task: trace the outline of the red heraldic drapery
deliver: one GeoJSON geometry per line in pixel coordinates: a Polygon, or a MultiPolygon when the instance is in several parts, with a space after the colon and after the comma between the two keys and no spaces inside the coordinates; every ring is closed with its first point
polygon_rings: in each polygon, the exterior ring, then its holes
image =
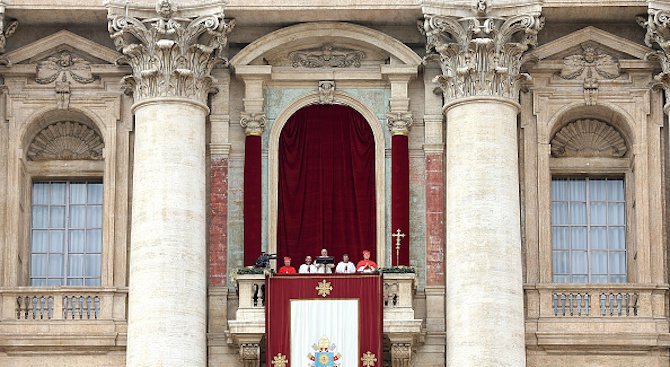
{"type": "Polygon", "coordinates": [[[382,366],[383,314],[383,292],[381,276],[377,274],[365,275],[321,275],[282,275],[266,278],[266,366],[277,366],[272,361],[284,361],[286,367],[305,367],[314,366],[351,367],[382,366]],[[333,353],[325,356],[318,353],[333,353]],[[341,303],[346,307],[338,307],[341,303]]]}
{"type": "Polygon", "coordinates": [[[244,188],[244,266],[253,265],[260,254],[261,250],[261,227],[262,223],[261,212],[262,208],[261,193],[262,188],[261,179],[261,137],[254,135],[247,135],[245,142],[244,188]]]}
{"type": "Polygon", "coordinates": [[[409,248],[409,202],[410,198],[409,185],[409,168],[408,137],[405,135],[393,135],[392,140],[392,226],[391,230],[395,234],[398,229],[406,235],[401,240],[401,246],[398,252],[396,248],[395,236],[392,242],[392,264],[395,266],[402,265],[409,266],[410,249],[409,248]]]}
{"type": "Polygon", "coordinates": [[[362,250],[367,249],[371,251],[372,259],[376,258],[375,143],[371,128],[363,116],[351,107],[336,105],[314,105],[300,109],[288,121],[282,130],[279,145],[279,174],[277,251],[280,256],[290,256],[301,261],[305,255],[318,255],[321,248],[327,248],[330,255],[339,259],[346,251],[354,261],[360,259],[362,250]]]}

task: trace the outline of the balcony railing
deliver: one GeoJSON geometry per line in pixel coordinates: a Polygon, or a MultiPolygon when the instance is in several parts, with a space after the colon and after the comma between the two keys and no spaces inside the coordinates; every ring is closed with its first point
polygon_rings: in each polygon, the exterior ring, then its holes
{"type": "Polygon", "coordinates": [[[639,294],[635,291],[605,291],[595,292],[583,291],[581,292],[554,292],[552,305],[554,316],[583,316],[587,317],[598,311],[598,316],[638,316],[638,306],[639,294]],[[594,311],[593,306],[597,306],[594,311]]]}
{"type": "Polygon", "coordinates": [[[55,288],[21,287],[20,288],[0,289],[0,294],[2,302],[2,311],[1,320],[6,321],[14,320],[18,321],[31,322],[55,320],[102,320],[125,319],[125,307],[127,291],[120,291],[116,289],[96,288],[55,288]]]}

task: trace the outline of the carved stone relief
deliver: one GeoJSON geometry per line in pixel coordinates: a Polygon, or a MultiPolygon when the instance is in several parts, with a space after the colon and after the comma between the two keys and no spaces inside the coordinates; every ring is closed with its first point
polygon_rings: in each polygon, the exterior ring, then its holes
{"type": "Polygon", "coordinates": [[[391,349],[392,367],[410,367],[411,363],[412,355],[412,345],[409,343],[391,343],[391,349]]]}
{"type": "Polygon", "coordinates": [[[103,153],[104,143],[100,135],[93,129],[85,124],[72,121],[64,121],[52,124],[41,130],[35,137],[28,148],[27,155],[28,159],[34,161],[57,160],[103,160],[103,153]]]}
{"type": "Polygon", "coordinates": [[[81,84],[88,84],[95,81],[91,71],[91,67],[88,61],[72,55],[69,51],[65,50],[60,52],[57,56],[52,56],[45,60],[37,63],[36,70],[36,82],[39,84],[49,84],[55,82],[54,86],[57,98],[57,106],[61,109],[68,109],[70,102],[70,92],[71,80],[81,84]]]}
{"type": "Polygon", "coordinates": [[[244,343],[240,345],[240,358],[242,361],[244,367],[260,367],[260,345],[256,343],[244,343]]]}
{"type": "Polygon", "coordinates": [[[388,127],[393,135],[408,135],[410,127],[413,123],[413,114],[410,112],[392,112],[387,114],[387,123],[388,127]]]}
{"type": "Polygon", "coordinates": [[[319,97],[319,104],[333,104],[335,101],[335,81],[331,80],[327,80],[325,81],[319,81],[318,89],[319,97]]]}
{"type": "Polygon", "coordinates": [[[620,76],[620,66],[618,61],[612,56],[601,51],[590,45],[582,45],[582,52],[564,58],[564,65],[559,74],[561,78],[570,80],[574,79],[583,78],[583,83],[585,102],[588,105],[596,105],[598,92],[598,77],[606,79],[614,79],[620,76]]]}
{"type": "Polygon", "coordinates": [[[551,142],[551,148],[552,156],[557,157],[604,157],[617,158],[622,157],[626,154],[627,150],[626,142],[620,133],[610,125],[602,121],[591,119],[582,119],[570,123],[557,132],[551,142]]]}
{"type": "Polygon", "coordinates": [[[334,68],[361,67],[361,60],[366,59],[366,54],[362,51],[344,48],[336,48],[331,44],[325,44],[319,48],[308,49],[291,52],[288,56],[294,68],[302,67],[311,68],[332,67],[334,68]]]}
{"type": "Polygon", "coordinates": [[[647,15],[636,17],[638,24],[646,29],[645,40],[646,45],[655,49],[655,51],[647,55],[647,59],[659,62],[662,71],[655,78],[665,90],[666,105],[670,103],[670,11],[654,9],[649,9],[647,15]]]}
{"type": "MultiPolygon", "coordinates": [[[[19,22],[14,19],[5,19],[5,10],[4,5],[0,9],[0,53],[4,53],[8,38],[13,35],[18,27],[19,22]]],[[[9,64],[9,61],[4,58],[5,57],[0,57],[0,64],[9,64]]]]}
{"type": "Polygon", "coordinates": [[[526,80],[528,75],[520,72],[522,54],[530,47],[537,44],[537,33],[544,27],[544,18],[536,15],[518,15],[507,18],[490,17],[486,15],[487,11],[486,2],[479,2],[476,9],[478,17],[459,18],[436,15],[426,15],[424,21],[418,25],[420,30],[427,38],[425,61],[438,61],[443,72],[433,80],[438,83],[447,101],[470,96],[496,96],[517,99],[521,81],[526,80]]]}
{"type": "Polygon", "coordinates": [[[260,136],[265,129],[267,118],[265,112],[253,113],[242,112],[240,119],[240,124],[245,130],[245,134],[248,136],[260,136]]]}
{"type": "Polygon", "coordinates": [[[108,27],[117,49],[125,55],[119,62],[129,64],[133,70],[133,74],[124,78],[128,92],[134,92],[135,101],[157,97],[179,97],[192,98],[205,104],[208,95],[212,90],[213,79],[211,75],[212,69],[219,64],[227,64],[227,60],[222,53],[228,42],[228,36],[234,25],[234,21],[225,22],[223,13],[198,17],[178,17],[176,7],[168,0],[157,1],[156,9],[157,18],[140,19],[124,16],[117,16],[110,19],[108,27]]]}

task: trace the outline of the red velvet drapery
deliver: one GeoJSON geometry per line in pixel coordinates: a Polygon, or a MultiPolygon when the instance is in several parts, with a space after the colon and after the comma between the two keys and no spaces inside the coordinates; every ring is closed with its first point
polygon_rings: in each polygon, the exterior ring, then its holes
{"type": "Polygon", "coordinates": [[[305,107],[295,113],[286,124],[281,133],[279,145],[279,175],[277,248],[279,256],[292,256],[296,264],[300,264],[306,255],[318,255],[321,248],[327,248],[330,255],[339,260],[343,253],[348,253],[353,260],[361,259],[361,250],[367,249],[371,251],[373,259],[376,258],[375,148],[373,134],[367,122],[362,115],[350,107],[335,105],[315,105],[305,107]]]}

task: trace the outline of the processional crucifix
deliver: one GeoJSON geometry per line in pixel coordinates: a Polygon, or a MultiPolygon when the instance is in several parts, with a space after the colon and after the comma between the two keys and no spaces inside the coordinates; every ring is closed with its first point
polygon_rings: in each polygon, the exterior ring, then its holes
{"type": "Polygon", "coordinates": [[[391,235],[392,237],[396,237],[396,265],[400,265],[399,262],[399,253],[401,245],[401,239],[405,237],[406,236],[403,232],[402,234],[401,231],[398,227],[397,232],[391,235]]]}

